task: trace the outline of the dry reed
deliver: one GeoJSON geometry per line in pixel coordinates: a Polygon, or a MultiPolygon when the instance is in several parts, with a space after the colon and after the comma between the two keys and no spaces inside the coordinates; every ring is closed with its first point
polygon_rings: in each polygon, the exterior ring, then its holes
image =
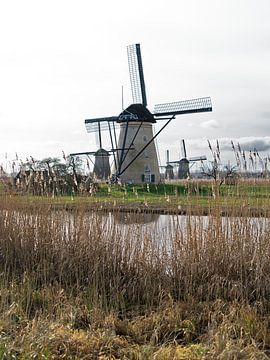
{"type": "MultiPolygon", "coordinates": [[[[130,226],[117,223],[123,218],[120,213],[110,216],[88,211],[82,204],[70,212],[52,210],[49,206],[29,205],[20,208],[12,200],[0,203],[0,309],[3,315],[0,320],[0,325],[3,336],[0,345],[5,343],[5,355],[9,346],[15,351],[18,339],[10,345],[9,332],[24,334],[27,346],[32,342],[36,354],[45,354],[45,348],[53,359],[61,358],[48,334],[50,330],[56,341],[71,347],[63,358],[80,358],[81,354],[95,354],[100,358],[112,355],[116,358],[196,359],[201,357],[227,359],[243,351],[247,354],[259,354],[257,358],[268,358],[261,350],[270,347],[268,314],[270,293],[269,275],[270,271],[269,221],[263,218],[254,219],[240,216],[221,217],[217,206],[207,218],[187,215],[180,221],[178,217],[172,217],[165,233],[152,227],[146,228],[139,224],[130,226]],[[205,345],[183,350],[180,346],[203,341],[205,345]],[[79,333],[84,329],[91,329],[91,333],[79,333]],[[41,333],[45,340],[41,345],[41,333]]],[[[140,221],[134,213],[133,222],[140,221]]],[[[26,353],[19,352],[22,359],[26,353]]]]}

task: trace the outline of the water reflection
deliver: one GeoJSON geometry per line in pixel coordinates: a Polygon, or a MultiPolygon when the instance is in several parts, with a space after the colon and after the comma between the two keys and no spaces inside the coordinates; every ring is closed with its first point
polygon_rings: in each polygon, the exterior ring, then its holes
{"type": "Polygon", "coordinates": [[[114,228],[118,233],[127,238],[131,236],[134,239],[151,238],[152,240],[160,245],[167,243],[166,247],[168,247],[168,242],[171,242],[176,236],[184,241],[187,241],[187,235],[191,229],[195,229],[202,234],[207,228],[208,222],[208,218],[205,216],[170,215],[151,213],[130,213],[113,212],[109,213],[89,213],[89,221],[99,218],[98,222],[103,223],[103,229],[107,231],[114,228]]]}
{"type": "Polygon", "coordinates": [[[112,238],[117,231],[117,237],[122,237],[124,241],[130,240],[143,239],[147,237],[160,244],[165,243],[172,243],[176,239],[184,243],[192,241],[205,242],[214,239],[228,239],[232,244],[240,238],[244,242],[249,239],[252,239],[253,243],[258,243],[263,237],[266,242],[268,247],[270,228],[270,218],[262,217],[253,218],[251,217],[226,217],[210,215],[209,216],[179,215],[170,215],[151,213],[136,213],[118,212],[104,213],[93,211],[85,212],[60,210],[44,212],[38,212],[14,211],[6,210],[0,212],[4,225],[9,222],[12,217],[13,223],[21,227],[27,224],[35,229],[43,228],[46,222],[50,228],[50,231],[61,232],[64,239],[72,239],[77,233],[92,234],[96,231],[102,237],[112,238]]]}
{"type": "Polygon", "coordinates": [[[111,215],[114,219],[115,223],[122,224],[130,225],[131,224],[138,224],[142,225],[152,223],[158,223],[159,219],[161,215],[160,214],[150,213],[140,213],[120,212],[115,212],[117,213],[112,213],[111,215]]]}
{"type": "MultiPolygon", "coordinates": [[[[270,233],[270,223],[269,218],[235,217],[210,216],[176,215],[169,215],[149,213],[117,213],[101,214],[103,223],[106,223],[109,228],[115,227],[125,234],[130,233],[140,237],[147,235],[160,242],[171,240],[177,237],[184,242],[188,242],[191,238],[200,241],[207,241],[208,238],[226,238],[233,242],[239,235],[242,239],[251,238],[257,243],[257,239],[270,233]]],[[[90,216],[97,216],[97,214],[93,214],[90,216]]]]}

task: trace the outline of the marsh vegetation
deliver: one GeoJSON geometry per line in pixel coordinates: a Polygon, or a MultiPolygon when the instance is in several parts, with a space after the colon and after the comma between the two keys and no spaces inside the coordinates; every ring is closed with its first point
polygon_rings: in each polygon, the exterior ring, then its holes
{"type": "Polygon", "coordinates": [[[263,217],[255,219],[244,216],[232,216],[223,218],[218,210],[218,198],[207,219],[187,214],[181,221],[176,217],[171,218],[163,234],[154,227],[143,225],[135,213],[131,216],[133,224],[123,223],[123,214],[116,211],[113,218],[88,209],[87,203],[75,204],[70,212],[52,210],[51,204],[3,195],[0,204],[0,352],[2,359],[205,359],[267,359],[270,346],[270,301],[270,271],[269,222],[263,217]]]}

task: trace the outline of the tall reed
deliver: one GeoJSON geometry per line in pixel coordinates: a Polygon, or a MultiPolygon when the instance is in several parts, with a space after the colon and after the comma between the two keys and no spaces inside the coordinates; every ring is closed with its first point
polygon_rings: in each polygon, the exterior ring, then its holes
{"type": "MultiPolygon", "coordinates": [[[[123,214],[117,213],[111,216],[89,211],[83,206],[79,206],[71,212],[61,211],[54,211],[48,206],[35,205],[18,208],[16,204],[10,201],[0,205],[0,268],[2,284],[16,286],[20,284],[28,284],[30,293],[52,286],[58,286],[71,294],[82,290],[91,304],[98,303],[102,307],[124,312],[131,309],[156,306],[165,295],[177,300],[211,301],[216,299],[239,300],[251,303],[258,302],[266,303],[270,295],[270,272],[269,221],[264,218],[253,218],[234,216],[221,218],[220,211],[214,209],[208,217],[187,215],[183,218],[171,217],[166,231],[152,227],[147,228],[135,224],[128,226],[116,222],[123,214]]],[[[132,220],[136,223],[136,213],[132,220]]]]}

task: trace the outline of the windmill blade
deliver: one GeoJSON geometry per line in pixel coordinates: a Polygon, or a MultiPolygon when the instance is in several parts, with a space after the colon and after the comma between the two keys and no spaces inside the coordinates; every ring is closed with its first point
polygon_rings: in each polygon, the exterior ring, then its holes
{"type": "Polygon", "coordinates": [[[91,119],[86,119],[85,122],[86,129],[88,133],[97,132],[107,130],[109,129],[109,127],[108,123],[115,122],[118,120],[118,116],[113,116],[111,117],[107,117],[91,119]]]}
{"type": "Polygon", "coordinates": [[[187,158],[186,148],[184,139],[182,139],[181,142],[181,150],[182,156],[183,158],[187,158]]]}
{"type": "Polygon", "coordinates": [[[188,159],[190,162],[194,162],[199,161],[207,160],[207,157],[205,155],[201,155],[203,156],[191,157],[188,159]]]}
{"type": "Polygon", "coordinates": [[[160,104],[155,105],[154,110],[154,115],[158,117],[159,116],[177,115],[184,114],[202,112],[207,112],[212,111],[211,97],[202,97],[204,98],[200,98],[182,101],[160,104]]]}
{"type": "Polygon", "coordinates": [[[179,164],[180,162],[180,160],[175,160],[177,161],[169,161],[169,164],[179,164]]]}
{"type": "Polygon", "coordinates": [[[97,152],[81,152],[77,153],[73,153],[69,154],[72,158],[74,156],[89,155],[93,155],[97,152]]]}
{"type": "Polygon", "coordinates": [[[166,150],[166,161],[167,159],[166,163],[169,164],[170,160],[169,159],[169,150],[166,150]]]}
{"type": "Polygon", "coordinates": [[[145,86],[143,70],[141,54],[140,48],[140,44],[132,44],[127,47],[128,62],[129,68],[131,87],[133,103],[140,103],[147,107],[147,103],[145,86]]]}

